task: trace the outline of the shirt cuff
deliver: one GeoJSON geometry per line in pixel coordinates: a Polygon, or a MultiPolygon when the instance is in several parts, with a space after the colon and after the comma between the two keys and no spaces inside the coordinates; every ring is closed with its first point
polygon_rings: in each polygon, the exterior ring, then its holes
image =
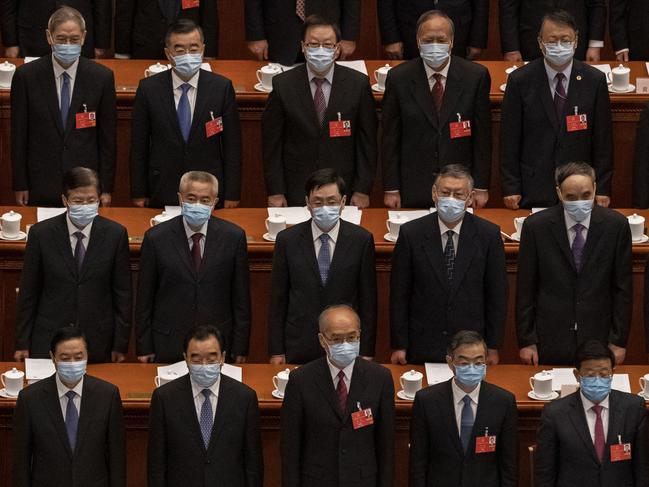
{"type": "Polygon", "coordinates": [[[389,191],[384,191],[384,193],[399,193],[399,190],[387,190],[389,191]]]}
{"type": "Polygon", "coordinates": [[[115,59],[130,59],[131,56],[129,54],[125,54],[115,53],[114,55],[115,59]]]}
{"type": "Polygon", "coordinates": [[[616,51],[615,52],[616,55],[618,55],[625,52],[629,52],[629,48],[626,48],[616,51]]]}
{"type": "Polygon", "coordinates": [[[484,189],[474,188],[474,192],[475,191],[487,192],[488,190],[489,189],[484,189]]]}
{"type": "Polygon", "coordinates": [[[588,47],[591,48],[601,48],[604,46],[604,42],[600,40],[589,40],[588,47]]]}

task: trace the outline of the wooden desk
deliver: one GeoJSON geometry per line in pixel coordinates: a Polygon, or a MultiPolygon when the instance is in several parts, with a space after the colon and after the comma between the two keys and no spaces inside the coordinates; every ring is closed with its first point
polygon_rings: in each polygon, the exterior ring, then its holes
{"type": "MultiPolygon", "coordinates": [[[[241,208],[226,210],[219,210],[216,214],[243,227],[247,233],[251,280],[252,310],[252,320],[249,362],[268,362],[266,323],[269,301],[270,274],[274,244],[263,240],[262,235],[266,232],[264,222],[268,211],[263,208],[241,208]]],[[[384,240],[387,209],[365,209],[360,223],[373,234],[375,242],[378,289],[378,312],[376,360],[387,363],[390,357],[389,336],[389,282],[393,244],[384,240]]],[[[0,241],[0,360],[11,360],[14,350],[15,303],[20,274],[23,266],[24,242],[0,241]]],[[[627,363],[635,364],[646,363],[647,357],[644,348],[643,298],[644,270],[649,244],[634,245],[633,306],[631,333],[627,353],[627,363]]],[[[140,246],[144,233],[149,227],[149,220],[160,210],[132,208],[109,208],[100,210],[101,214],[126,226],[130,237],[131,265],[135,280],[137,275],[140,246]]],[[[519,363],[514,323],[518,243],[508,240],[505,244],[507,264],[509,295],[504,346],[501,350],[501,361],[505,363],[519,363]]],[[[499,225],[506,234],[514,233],[513,217],[528,215],[527,211],[512,211],[504,209],[486,209],[475,213],[499,225]]],[[[22,228],[36,221],[36,208],[0,207],[0,215],[14,208],[23,215],[22,228]]],[[[649,220],[649,210],[637,212],[649,220]]],[[[619,210],[625,214],[630,214],[635,210],[619,210]]],[[[133,340],[131,340],[131,360],[133,357],[133,340]]]]}
{"type": "MultiPolygon", "coordinates": [[[[121,393],[126,421],[128,487],[145,486],[146,478],[146,451],[149,398],[154,388],[153,378],[156,374],[156,366],[152,364],[89,365],[88,373],[106,380],[118,386],[121,393]]],[[[247,365],[243,365],[243,381],[257,392],[261,414],[261,423],[265,469],[265,485],[269,487],[280,487],[279,422],[279,410],[282,402],[272,397],[272,376],[285,367],[269,365],[247,365]]],[[[542,408],[545,403],[531,400],[526,396],[529,389],[529,378],[543,367],[500,365],[488,368],[487,380],[515,393],[519,414],[520,456],[520,486],[529,486],[529,462],[527,447],[535,443],[536,433],[542,408]]],[[[396,411],[396,476],[395,487],[407,487],[408,451],[408,440],[411,403],[395,397],[396,411]]],[[[12,440],[11,421],[15,401],[0,398],[0,454],[0,487],[10,487],[11,483],[12,440]]],[[[629,374],[632,393],[639,392],[638,379],[649,371],[649,366],[624,366],[615,371],[629,374]]],[[[389,365],[392,372],[396,391],[400,389],[399,376],[413,367],[389,365]]],[[[10,363],[0,363],[0,371],[5,371],[16,364],[10,363]]],[[[423,372],[423,366],[414,368],[423,372]]]]}
{"type": "MultiPolygon", "coordinates": [[[[221,60],[211,62],[212,69],[231,79],[234,85],[240,114],[244,142],[242,156],[243,175],[242,182],[242,207],[262,207],[266,205],[266,195],[263,177],[261,154],[261,115],[268,95],[253,90],[257,82],[255,71],[265,63],[249,60],[221,60]]],[[[117,60],[112,59],[98,61],[115,71],[118,110],[116,186],[112,203],[118,206],[130,206],[129,159],[131,128],[131,113],[137,86],[146,68],[156,61],[146,60],[117,60]]],[[[631,207],[631,189],[633,154],[635,143],[635,127],[642,106],[649,100],[649,96],[632,94],[612,95],[613,137],[615,142],[613,186],[612,195],[614,207],[631,207]]],[[[481,63],[489,69],[492,80],[491,94],[493,129],[492,174],[490,188],[490,206],[502,207],[499,173],[500,111],[503,95],[499,87],[505,80],[505,69],[512,65],[503,61],[486,61],[481,63]]],[[[9,90],[0,90],[0,172],[4,177],[0,178],[0,204],[14,204],[14,199],[11,187],[10,124],[10,109],[9,90]]],[[[378,207],[382,206],[381,170],[379,168],[372,195],[372,206],[378,207]]],[[[633,84],[637,77],[648,77],[644,62],[630,62],[631,73],[630,78],[633,84]]],[[[371,81],[374,82],[374,70],[388,63],[395,65],[395,61],[367,60],[366,64],[371,81]]],[[[375,99],[378,110],[382,97],[381,93],[375,93],[375,99]]],[[[19,59],[10,59],[15,64],[20,65],[23,61],[19,59]]],[[[619,64],[611,61],[612,66],[619,64]]]]}

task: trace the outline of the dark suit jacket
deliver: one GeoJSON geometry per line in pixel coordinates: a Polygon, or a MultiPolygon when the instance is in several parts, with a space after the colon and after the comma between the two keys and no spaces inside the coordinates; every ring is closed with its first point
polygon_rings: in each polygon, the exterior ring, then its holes
{"type": "MultiPolygon", "coordinates": [[[[245,17],[246,41],[253,41],[267,39],[269,46],[269,60],[286,65],[292,65],[301,58],[302,27],[303,23],[296,14],[296,0],[245,0],[245,17]]],[[[353,41],[358,39],[360,27],[360,0],[305,0],[305,17],[315,14],[322,16],[340,26],[342,39],[353,41]]]]}
{"type": "Polygon", "coordinates": [[[171,69],[163,73],[141,80],[136,95],[133,112],[131,151],[131,197],[136,198],[148,197],[151,208],[178,204],[177,194],[180,178],[185,172],[195,170],[209,172],[218,178],[219,184],[219,200],[240,200],[241,182],[241,131],[234,90],[230,80],[220,75],[202,70],[199,76],[195,107],[188,141],[184,142],[179,124],[174,100],[171,69]],[[211,119],[211,112],[215,118],[222,117],[223,131],[207,139],[205,125],[211,119]]]}
{"type": "Polygon", "coordinates": [[[576,270],[568,238],[563,208],[560,204],[526,218],[523,226],[518,261],[516,305],[516,322],[519,347],[537,344],[540,364],[572,364],[577,345],[591,339],[624,347],[627,343],[631,314],[632,272],[631,236],[627,219],[615,210],[594,206],[583,255],[581,273],[576,270]]]}
{"type": "Polygon", "coordinates": [[[201,268],[196,274],[181,216],[155,226],[147,231],[142,244],[136,310],[137,355],[145,355],[155,353],[157,362],[174,362],[182,359],[184,336],[195,325],[213,325],[220,329],[225,341],[224,350],[232,357],[247,355],[250,329],[250,300],[246,233],[239,227],[222,219],[213,217],[209,220],[201,268]]]}
{"type": "Polygon", "coordinates": [[[79,272],[74,259],[66,222],[66,215],[61,215],[36,224],[31,228],[25,254],[25,259],[16,306],[16,350],[29,350],[31,358],[48,358],[51,338],[58,329],[71,324],[82,328],[88,340],[89,361],[94,362],[111,362],[111,351],[127,352],[131,327],[132,305],[130,258],[126,229],[120,224],[99,216],[94,219],[83,265],[79,272]]]}
{"type": "Polygon", "coordinates": [[[645,60],[649,59],[649,38],[647,33],[649,30],[649,11],[645,2],[641,0],[609,0],[610,11],[609,22],[609,31],[614,51],[618,51],[624,49],[629,49],[629,60],[645,60]]]}
{"type": "Polygon", "coordinates": [[[13,457],[14,461],[13,482],[14,487],[43,487],[60,486],[83,487],[126,487],[126,475],[125,430],[119,390],[112,384],[88,375],[84,375],[76,445],[73,453],[71,449],[60,404],[54,374],[22,390],[19,395],[14,413],[13,434],[13,457]]]}
{"type": "Polygon", "coordinates": [[[385,191],[400,189],[403,207],[429,207],[432,203],[432,187],[435,177],[443,165],[460,162],[469,167],[475,180],[476,188],[489,189],[491,165],[491,117],[489,95],[491,82],[488,70],[482,66],[454,56],[450,63],[444,96],[439,116],[436,112],[423,61],[415,59],[391,69],[388,75],[382,106],[382,122],[383,134],[382,145],[383,183],[385,191]],[[451,139],[450,134],[450,124],[457,122],[457,112],[461,115],[463,121],[471,121],[471,136],[451,139]]]}
{"type": "Polygon", "coordinates": [[[46,56],[51,53],[51,48],[47,42],[46,31],[49,18],[56,10],[65,5],[77,9],[85,19],[87,33],[81,55],[88,58],[94,58],[94,48],[109,49],[111,45],[112,17],[113,15],[112,2],[107,0],[3,0],[0,3],[0,29],[2,33],[2,40],[5,47],[20,46],[20,56],[33,56],[37,57],[46,56]]]}
{"type": "Polygon", "coordinates": [[[399,237],[393,253],[390,286],[390,307],[391,345],[393,349],[406,349],[409,363],[445,362],[447,345],[457,331],[468,329],[477,331],[483,335],[489,348],[498,350],[503,342],[506,311],[507,291],[504,249],[498,226],[467,212],[462,223],[456,256],[453,286],[449,288],[437,214],[432,214],[405,224],[401,227],[399,237]]]}
{"type": "Polygon", "coordinates": [[[503,102],[501,129],[501,174],[503,195],[522,195],[520,206],[524,208],[551,206],[557,202],[554,178],[555,168],[567,162],[580,161],[589,163],[596,171],[598,195],[609,195],[612,175],[612,136],[610,103],[605,76],[599,71],[579,61],[574,61],[570,78],[564,116],[559,119],[554,108],[553,97],[543,59],[538,59],[510,74],[503,102]],[[577,105],[579,114],[587,114],[587,130],[568,132],[566,128],[566,116],[573,115],[577,105]]]}
{"type": "Polygon", "coordinates": [[[584,60],[589,40],[596,40],[603,41],[605,36],[606,6],[605,0],[499,0],[500,28],[502,52],[520,51],[524,60],[532,60],[542,56],[537,40],[543,17],[547,12],[556,9],[566,10],[573,15],[576,21],[579,33],[578,44],[575,55],[577,59],[584,60]]]}
{"type": "Polygon", "coordinates": [[[114,180],[116,143],[116,104],[114,75],[110,69],[82,57],[79,59],[65,131],[63,127],[51,56],[45,56],[17,69],[13,78],[11,94],[11,116],[13,187],[15,191],[29,190],[29,204],[41,206],[61,206],[62,175],[68,170],[78,166],[88,167],[98,172],[103,192],[112,193],[114,180]],[[88,112],[96,112],[96,127],[76,129],[75,115],[84,111],[84,103],[88,112]]]}
{"type": "Polygon", "coordinates": [[[633,169],[633,199],[632,204],[634,208],[649,208],[649,104],[646,104],[640,115],[640,119],[637,126],[635,144],[635,153],[633,169]]]}
{"type": "Polygon", "coordinates": [[[419,51],[416,40],[416,25],[419,18],[422,14],[430,10],[440,10],[447,14],[452,20],[455,28],[453,54],[465,58],[467,47],[487,48],[489,12],[489,0],[378,0],[377,6],[382,45],[399,42],[403,42],[404,52],[404,59],[411,59],[419,56],[419,51]]]}
{"type": "Polygon", "coordinates": [[[166,8],[161,9],[160,5],[166,3],[166,0],[116,0],[115,17],[115,52],[119,54],[128,54],[134,59],[164,59],[164,36],[169,25],[177,19],[190,19],[202,27],[205,40],[205,57],[218,57],[219,25],[217,2],[210,0],[201,0],[197,8],[181,9],[181,0],[176,0],[175,15],[168,15],[166,8]]]}
{"type": "Polygon", "coordinates": [[[603,463],[598,462],[592,438],[587,424],[580,393],[573,393],[566,397],[547,404],[544,408],[537,436],[537,449],[535,461],[535,485],[539,487],[572,487],[576,485],[585,485],[595,487],[637,487],[649,485],[649,437],[644,400],[634,395],[612,390],[609,397],[609,422],[603,463]],[[614,462],[610,462],[610,446],[618,443],[619,434],[623,443],[631,443],[632,460],[614,462]]]}
{"type": "Polygon", "coordinates": [[[380,365],[357,358],[353,370],[346,409],[341,411],[326,358],[322,357],[291,372],[281,411],[281,435],[280,444],[282,464],[282,487],[328,487],[332,486],[379,487],[389,487],[393,485],[394,454],[394,388],[391,373],[380,365]],[[354,430],[352,424],[351,414],[357,410],[358,402],[362,409],[371,408],[375,424],[354,430]]]}
{"type": "Polygon", "coordinates": [[[324,352],[318,341],[318,316],[323,309],[330,305],[343,303],[350,304],[359,313],[361,324],[361,356],[374,356],[377,306],[376,275],[373,235],[359,226],[341,220],[337,240],[326,285],[322,286],[313,240],[311,219],[279,233],[275,245],[272,269],[268,325],[269,351],[271,355],[285,354],[288,363],[305,363],[322,356],[324,352]]]}
{"type": "Polygon", "coordinates": [[[518,416],[514,394],[482,380],[478,397],[478,406],[472,434],[467,451],[463,450],[457,426],[451,380],[419,390],[414,401],[410,426],[410,487],[472,487],[478,485],[488,487],[518,487],[518,416]],[[496,452],[475,454],[476,437],[484,436],[487,429],[490,436],[496,435],[496,452]]]}
{"type": "Polygon", "coordinates": [[[263,483],[263,464],[257,394],[249,387],[221,374],[218,401],[210,441],[206,451],[195,407],[190,377],[186,375],[162,386],[154,391],[151,402],[149,421],[148,454],[148,487],[194,487],[214,485],[225,485],[235,487],[261,487],[263,483]]]}
{"type": "Polygon", "coordinates": [[[347,184],[349,195],[353,192],[370,194],[376,171],[377,143],[377,120],[373,97],[367,77],[349,68],[335,65],[331,92],[323,126],[319,124],[305,66],[300,66],[273,78],[273,90],[269,96],[262,118],[263,156],[266,187],[269,195],[284,194],[290,206],[302,206],[304,202],[304,184],[313,171],[323,168],[334,168],[347,184]],[[342,119],[351,121],[351,137],[329,137],[329,122],[338,120],[338,112],[342,119]]]}

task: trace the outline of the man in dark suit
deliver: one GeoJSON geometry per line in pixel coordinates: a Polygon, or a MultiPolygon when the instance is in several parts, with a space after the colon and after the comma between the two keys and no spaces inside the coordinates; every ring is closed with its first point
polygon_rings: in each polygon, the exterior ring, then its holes
{"type": "Polygon", "coordinates": [[[475,205],[480,208],[487,203],[491,168],[491,116],[489,94],[491,81],[488,70],[482,66],[448,54],[455,43],[453,23],[445,13],[433,10],[424,14],[419,18],[417,41],[422,56],[389,70],[382,108],[383,139],[382,148],[384,202],[389,208],[410,207],[429,207],[431,203],[430,189],[440,168],[447,164],[462,161],[469,167],[476,182],[475,205]]]}
{"type": "Polygon", "coordinates": [[[505,257],[503,243],[497,226],[466,211],[473,199],[473,181],[466,168],[458,165],[443,166],[433,187],[433,199],[437,208],[437,212],[402,225],[393,254],[390,287],[390,312],[392,363],[445,362],[448,342],[456,332],[463,329],[471,329],[485,336],[488,347],[488,364],[498,363],[498,349],[503,343],[507,299],[505,257]]]}
{"type": "Polygon", "coordinates": [[[575,30],[580,34],[575,46],[575,57],[580,60],[599,61],[605,34],[606,10],[606,0],[499,0],[500,27],[501,45],[505,60],[512,62],[530,61],[542,56],[543,52],[538,43],[537,36],[545,15],[555,9],[563,9],[571,14],[575,20],[575,30]]]}
{"type": "Polygon", "coordinates": [[[16,305],[16,346],[14,359],[35,358],[47,358],[51,339],[56,330],[71,324],[80,328],[89,338],[88,350],[90,362],[122,362],[127,352],[131,326],[132,302],[130,260],[127,232],[122,225],[97,215],[100,190],[99,178],[91,169],[77,167],[64,174],[62,201],[67,208],[66,213],[33,225],[30,231],[16,305]]]}
{"type": "Polygon", "coordinates": [[[449,16],[454,26],[453,55],[464,58],[475,59],[487,45],[489,12],[489,0],[378,0],[377,5],[379,23],[382,43],[388,58],[393,59],[412,59],[420,56],[417,40],[417,25],[421,15],[433,9],[441,11],[449,16]]]}
{"type": "Polygon", "coordinates": [[[570,163],[556,169],[557,193],[562,203],[528,217],[523,226],[518,261],[516,304],[516,323],[521,361],[528,364],[565,364],[570,362],[579,344],[592,338],[607,343],[614,353],[618,364],[623,363],[631,318],[632,266],[631,235],[627,219],[616,211],[594,205],[595,185],[594,169],[584,163],[570,163]]]}
{"type": "Polygon", "coordinates": [[[276,240],[272,267],[268,332],[271,363],[306,363],[324,355],[317,339],[317,317],[323,309],[331,304],[350,303],[360,316],[362,334],[360,354],[365,357],[374,357],[377,304],[376,275],[373,235],[359,226],[340,220],[340,215],[345,204],[345,182],[331,169],[322,169],[313,173],[306,182],[305,199],[313,218],[279,233],[276,240]]]}
{"type": "Polygon", "coordinates": [[[632,206],[635,208],[649,208],[649,104],[646,104],[640,114],[640,119],[636,128],[635,149],[633,168],[632,191],[632,206]]]}
{"type": "Polygon", "coordinates": [[[196,325],[212,324],[219,329],[224,339],[224,350],[238,362],[243,361],[248,352],[250,327],[250,298],[246,234],[242,228],[210,214],[217,203],[218,183],[214,176],[207,172],[193,171],[185,174],[181,179],[178,196],[182,209],[182,215],[157,225],[146,232],[141,250],[136,313],[137,354],[140,361],[175,362],[183,359],[182,341],[189,329],[196,325]]]}
{"type": "Polygon", "coordinates": [[[57,373],[20,391],[14,412],[13,435],[13,486],[18,487],[80,486],[107,487],[126,487],[126,462],[125,431],[119,390],[112,384],[85,374],[88,355],[87,342],[83,333],[78,327],[66,327],[58,330],[53,336],[50,348],[50,355],[55,364],[57,373]]]}
{"type": "Polygon", "coordinates": [[[82,55],[87,58],[102,57],[111,46],[111,35],[113,10],[111,0],[4,0],[0,5],[0,29],[6,57],[34,57],[49,56],[51,49],[46,39],[43,35],[43,31],[49,27],[50,17],[55,11],[64,5],[78,10],[86,22],[86,33],[82,51],[82,55]]]}
{"type": "Polygon", "coordinates": [[[273,78],[273,90],[269,96],[262,118],[263,160],[269,206],[299,206],[304,202],[303,188],[308,177],[316,169],[331,167],[349,184],[350,204],[362,208],[369,207],[369,197],[376,171],[377,118],[373,98],[367,76],[334,63],[340,52],[340,32],[337,26],[320,17],[312,16],[305,21],[302,48],[307,60],[305,64],[273,78]]]}
{"type": "Polygon", "coordinates": [[[610,0],[609,32],[617,60],[623,62],[649,59],[649,14],[646,3],[641,0],[610,0]]]}
{"type": "Polygon", "coordinates": [[[361,331],[359,316],[349,307],[342,304],[324,309],[319,319],[319,341],[327,355],[291,371],[281,410],[280,445],[282,464],[282,482],[284,487],[329,487],[333,485],[353,485],[357,487],[389,487],[393,485],[394,454],[394,389],[392,375],[386,368],[358,357],[361,331]]]}
{"type": "Polygon", "coordinates": [[[116,0],[115,13],[115,57],[122,59],[164,59],[166,46],[165,35],[168,27],[180,19],[188,19],[201,26],[205,40],[204,57],[212,59],[218,57],[219,31],[219,25],[217,1],[156,0],[116,0]]]}
{"type": "Polygon", "coordinates": [[[210,171],[221,183],[219,201],[224,200],[225,208],[239,205],[241,185],[241,131],[234,90],[231,81],[223,76],[200,69],[205,46],[201,28],[190,20],[181,19],[170,26],[166,38],[165,55],[174,68],[142,80],[136,94],[133,111],[131,149],[131,195],[136,206],[160,207],[176,204],[178,183],[183,173],[192,170],[210,171]]]}
{"type": "Polygon", "coordinates": [[[340,44],[341,59],[346,59],[352,55],[356,47],[356,41],[359,36],[360,26],[361,4],[360,0],[245,0],[245,25],[248,48],[259,61],[266,60],[290,66],[303,60],[300,42],[303,38],[303,23],[308,16],[315,15],[325,17],[327,21],[340,26],[342,30],[340,44]]]}
{"type": "Polygon", "coordinates": [[[447,362],[454,374],[454,378],[421,390],[415,395],[410,426],[410,487],[427,487],[431,485],[449,487],[477,485],[488,487],[518,487],[518,416],[515,397],[512,393],[483,380],[486,373],[487,346],[478,332],[461,330],[453,338],[448,348],[447,362]]]}
{"type": "Polygon", "coordinates": [[[576,25],[571,15],[564,11],[555,11],[545,15],[538,41],[544,52],[545,58],[536,60],[510,74],[502,108],[501,139],[501,176],[505,207],[512,209],[553,206],[557,201],[553,178],[555,168],[570,161],[584,161],[593,166],[597,176],[597,204],[608,207],[612,174],[612,128],[610,103],[605,74],[573,58],[572,54],[577,34],[576,25]]]}
{"type": "Polygon", "coordinates": [[[537,448],[535,460],[535,485],[539,487],[565,487],[579,485],[598,487],[621,486],[649,486],[649,431],[644,399],[632,394],[610,389],[616,361],[611,351],[601,342],[593,340],[584,343],[577,351],[575,359],[576,368],[574,373],[580,384],[580,391],[549,403],[544,407],[537,436],[537,448]]]}
{"type": "Polygon", "coordinates": [[[151,401],[149,420],[148,453],[148,487],[179,487],[221,484],[234,487],[263,487],[263,464],[257,395],[251,388],[223,374],[221,368],[225,360],[224,342],[219,331],[212,326],[200,326],[190,331],[184,342],[184,357],[190,370],[188,374],[164,385],[154,391],[151,401]]]}
{"type": "Polygon", "coordinates": [[[85,166],[98,171],[104,193],[100,196],[102,205],[109,205],[114,181],[116,141],[116,105],[114,76],[111,70],[79,56],[86,35],[84,19],[79,12],[69,7],[62,7],[53,14],[48,25],[47,38],[53,53],[19,67],[13,77],[11,95],[11,147],[14,191],[17,205],[58,206],[60,202],[60,191],[63,172],[78,166],[85,166]]]}

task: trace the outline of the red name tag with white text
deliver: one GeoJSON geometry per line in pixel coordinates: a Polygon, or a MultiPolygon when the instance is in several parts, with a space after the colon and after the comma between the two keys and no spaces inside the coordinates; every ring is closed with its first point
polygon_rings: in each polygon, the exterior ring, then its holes
{"type": "Polygon", "coordinates": [[[621,443],[619,444],[614,444],[610,446],[610,454],[611,462],[615,462],[622,461],[631,460],[632,456],[631,451],[631,443],[621,443]]]}
{"type": "Polygon", "coordinates": [[[199,7],[199,0],[182,0],[182,8],[183,10],[188,9],[195,8],[199,7]]]}
{"type": "Polygon", "coordinates": [[[96,126],[96,112],[82,112],[76,114],[76,129],[82,129],[94,127],[96,126]]]}
{"type": "Polygon", "coordinates": [[[359,410],[351,414],[351,417],[354,429],[359,429],[374,424],[371,407],[363,410],[359,410]]]}
{"type": "Polygon", "coordinates": [[[206,122],[205,127],[206,133],[206,137],[209,138],[223,131],[224,129],[222,117],[218,117],[206,122]]]}
{"type": "Polygon", "coordinates": [[[492,436],[482,436],[476,437],[475,452],[476,454],[496,452],[496,436],[494,435],[492,436]]]}
{"type": "Polygon", "coordinates": [[[449,124],[450,130],[450,138],[453,139],[458,138],[467,137],[471,136],[471,121],[460,121],[458,122],[452,122],[449,124]]]}
{"type": "Polygon", "coordinates": [[[576,114],[567,116],[566,117],[566,123],[567,131],[570,132],[586,130],[588,129],[587,116],[586,114],[576,114]]]}
{"type": "Polygon", "coordinates": [[[340,120],[336,121],[330,121],[329,124],[330,137],[347,137],[351,136],[351,121],[347,120],[340,120]]]}

